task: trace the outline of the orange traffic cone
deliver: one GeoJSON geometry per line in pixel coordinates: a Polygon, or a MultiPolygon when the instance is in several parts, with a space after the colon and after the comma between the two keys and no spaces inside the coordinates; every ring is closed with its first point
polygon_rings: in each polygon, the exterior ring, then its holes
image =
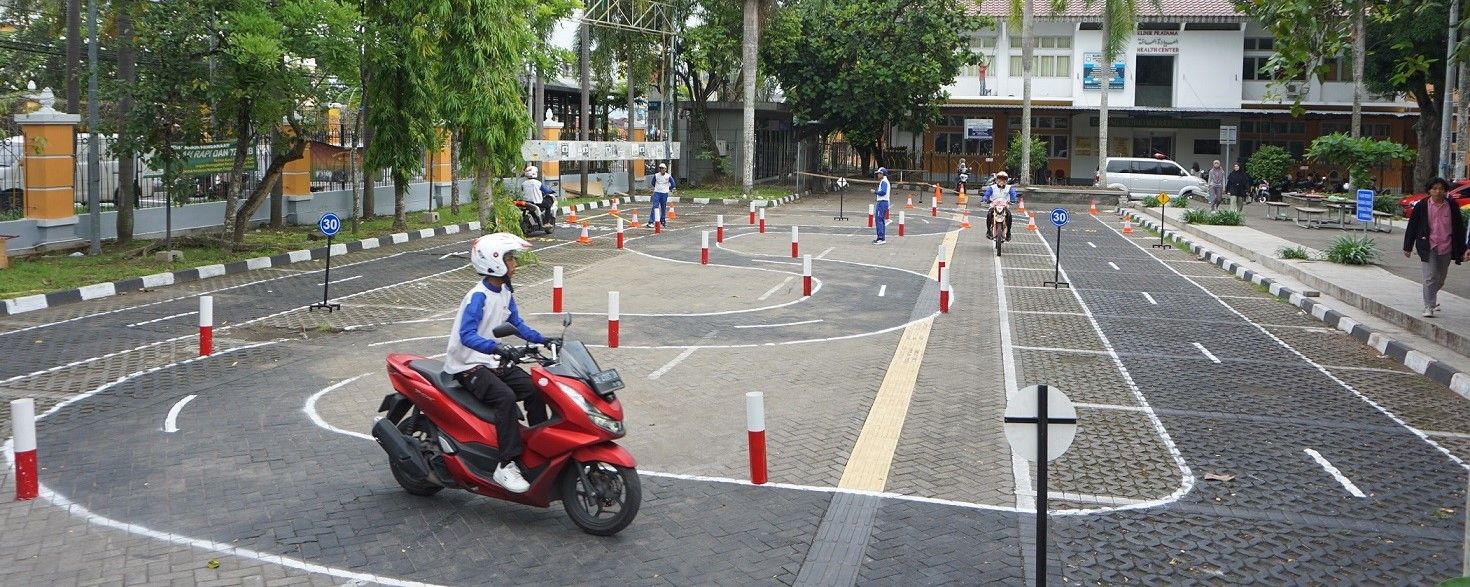
{"type": "Polygon", "coordinates": [[[635,227],[639,226],[640,218],[638,215],[636,207],[634,207],[629,209],[629,219],[633,222],[633,226],[635,227]]]}
{"type": "Polygon", "coordinates": [[[589,230],[587,222],[582,222],[581,227],[581,232],[579,237],[577,241],[580,244],[590,244],[589,230]]]}
{"type": "Polygon", "coordinates": [[[1131,218],[1125,217],[1124,222],[1122,233],[1128,235],[1133,233],[1133,228],[1131,224],[1131,218]]]}
{"type": "Polygon", "coordinates": [[[1034,213],[1028,213],[1028,223],[1026,227],[1026,231],[1037,231],[1038,229],[1034,221],[1034,213]]]}
{"type": "Polygon", "coordinates": [[[616,217],[620,217],[619,204],[617,200],[613,200],[611,209],[609,214],[616,217]]]}
{"type": "Polygon", "coordinates": [[[968,211],[967,209],[962,211],[962,223],[961,225],[962,229],[967,229],[971,227],[968,211]]]}
{"type": "Polygon", "coordinates": [[[569,214],[566,220],[570,223],[575,224],[579,221],[576,214],[576,205],[569,207],[569,214]]]}
{"type": "Polygon", "coordinates": [[[913,197],[911,194],[907,197],[907,201],[905,207],[907,209],[914,209],[915,207],[913,201],[913,197]]]}
{"type": "Polygon", "coordinates": [[[1018,200],[1019,204],[1018,211],[1024,214],[1026,213],[1024,202],[1024,198],[1018,196],[1018,200]]]}
{"type": "Polygon", "coordinates": [[[1089,214],[1094,217],[1097,216],[1098,212],[1096,205],[1096,201],[1092,200],[1089,211],[1089,214]]]}
{"type": "Polygon", "coordinates": [[[957,204],[963,206],[967,205],[968,199],[965,189],[962,186],[958,191],[957,200],[957,204]]]}
{"type": "Polygon", "coordinates": [[[935,206],[942,205],[942,190],[939,184],[934,184],[934,202],[935,206]]]}
{"type": "Polygon", "coordinates": [[[675,205],[671,203],[669,206],[668,220],[673,220],[678,218],[677,214],[675,210],[675,205]]]}

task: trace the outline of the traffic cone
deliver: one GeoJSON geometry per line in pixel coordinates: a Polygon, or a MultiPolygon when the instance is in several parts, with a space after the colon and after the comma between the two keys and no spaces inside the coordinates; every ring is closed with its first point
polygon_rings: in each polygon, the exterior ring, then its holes
{"type": "Polygon", "coordinates": [[[1096,201],[1092,200],[1089,211],[1089,214],[1094,217],[1097,216],[1098,212],[1096,205],[1096,201]]]}
{"type": "Polygon", "coordinates": [[[667,219],[670,220],[674,220],[678,218],[675,209],[675,205],[671,202],[669,206],[669,211],[667,219]]]}
{"type": "Polygon", "coordinates": [[[569,212],[567,219],[568,222],[575,225],[578,221],[576,213],[576,207],[575,205],[568,208],[569,212]]]}
{"type": "Polygon", "coordinates": [[[1026,211],[1024,203],[1024,198],[1018,196],[1018,200],[1019,204],[1018,211],[1024,215],[1026,211]]]}
{"type": "Polygon", "coordinates": [[[581,227],[581,232],[579,237],[577,241],[580,244],[590,244],[589,230],[587,222],[582,222],[581,227]]]}
{"type": "Polygon", "coordinates": [[[939,184],[934,184],[934,196],[933,200],[936,207],[942,204],[942,189],[939,184]]]}
{"type": "Polygon", "coordinates": [[[1133,233],[1133,228],[1131,222],[1131,218],[1125,216],[1122,233],[1125,235],[1129,235],[1133,233]]]}
{"type": "Polygon", "coordinates": [[[1028,223],[1026,227],[1026,231],[1037,231],[1038,229],[1034,221],[1034,213],[1028,213],[1028,223]]]}
{"type": "Polygon", "coordinates": [[[611,209],[609,214],[616,217],[620,217],[619,203],[617,200],[613,200],[611,209]]]}
{"type": "Polygon", "coordinates": [[[957,200],[957,204],[963,206],[967,205],[968,197],[962,185],[958,191],[957,200]]]}
{"type": "Polygon", "coordinates": [[[971,227],[968,211],[967,209],[962,210],[962,223],[961,225],[962,229],[967,229],[971,227]]]}
{"type": "Polygon", "coordinates": [[[915,208],[912,195],[910,194],[907,198],[907,203],[906,201],[905,209],[913,209],[915,208]]]}

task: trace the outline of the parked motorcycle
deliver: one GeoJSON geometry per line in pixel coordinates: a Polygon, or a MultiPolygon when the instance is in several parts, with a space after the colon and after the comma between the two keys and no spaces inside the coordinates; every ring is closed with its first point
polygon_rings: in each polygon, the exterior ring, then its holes
{"type": "Polygon", "coordinates": [[[543,210],[540,206],[523,200],[518,199],[513,201],[521,213],[520,223],[522,234],[529,236],[536,233],[543,233],[548,236],[552,235],[556,227],[556,217],[557,207],[553,199],[549,211],[543,210]]]}
{"type": "MultiPolygon", "coordinates": [[[[613,536],[632,522],[640,506],[641,490],[634,457],[614,441],[624,436],[623,409],[614,392],[625,387],[616,370],[601,370],[583,343],[568,341],[560,345],[526,345],[521,363],[532,363],[530,378],[552,412],[550,419],[529,428],[522,426],[524,475],[531,487],[524,493],[511,493],[490,480],[499,460],[492,410],[442,370],[442,362],[407,354],[390,354],[386,361],[393,392],[384,397],[378,411],[387,414],[374,425],[371,433],[389,456],[390,473],[407,493],[426,497],[450,487],[486,496],[543,508],[560,499],[570,519],[587,534],[613,536]]],[[[506,323],[491,330],[496,339],[516,333],[516,327],[506,323]]],[[[572,322],[569,315],[563,319],[564,330],[572,322]]]]}

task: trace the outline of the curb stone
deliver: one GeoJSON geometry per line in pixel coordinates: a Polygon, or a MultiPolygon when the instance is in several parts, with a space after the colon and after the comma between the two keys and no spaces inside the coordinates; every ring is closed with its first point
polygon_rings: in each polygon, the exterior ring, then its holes
{"type": "MultiPolygon", "coordinates": [[[[346,243],[333,244],[330,251],[325,247],[291,251],[268,257],[260,257],[126,279],[114,282],[93,284],[77,288],[0,300],[0,316],[14,315],[66,304],[114,296],[119,293],[153,288],[260,269],[276,267],[334,256],[427,238],[480,229],[480,222],[457,224],[393,234],[346,243]]],[[[561,207],[564,213],[596,209],[612,206],[612,199],[561,207]]],[[[758,207],[773,207],[796,200],[801,195],[793,194],[774,200],[754,200],[758,207]]],[[[712,200],[706,198],[686,199],[671,197],[670,202],[680,203],[689,202],[707,204],[712,200]]],[[[650,200],[650,196],[624,197],[615,198],[621,203],[650,200]]],[[[723,199],[718,203],[736,205],[746,201],[737,199],[723,199]]]]}
{"type": "Polygon", "coordinates": [[[65,304],[108,297],[141,289],[148,289],[267,268],[276,267],[355,252],[437,236],[479,230],[480,222],[473,222],[422,229],[345,243],[334,243],[330,248],[326,247],[291,251],[268,257],[260,257],[126,279],[113,282],[88,285],[78,288],[0,300],[0,316],[13,315],[65,304]]]}
{"type": "Polygon", "coordinates": [[[1162,232],[1165,238],[1179,239],[1188,245],[1192,253],[1245,281],[1268,288],[1270,294],[1299,308],[1330,327],[1343,331],[1362,343],[1399,362],[1414,371],[1448,387],[1457,394],[1470,400],[1470,374],[1464,373],[1426,353],[1417,350],[1375,329],[1365,326],[1320,302],[1283,285],[1272,278],[1247,268],[1211,249],[1201,245],[1188,236],[1175,230],[1160,227],[1158,220],[1133,210],[1124,210],[1123,214],[1132,217],[1137,224],[1162,232]]]}

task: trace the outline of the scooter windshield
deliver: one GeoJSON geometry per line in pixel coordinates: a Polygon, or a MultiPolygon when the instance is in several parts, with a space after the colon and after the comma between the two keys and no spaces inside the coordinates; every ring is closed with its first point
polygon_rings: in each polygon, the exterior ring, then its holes
{"type": "Polygon", "coordinates": [[[587,380],[601,371],[595,360],[582,342],[578,341],[567,341],[559,351],[557,364],[548,368],[549,371],[555,374],[587,380]]]}

